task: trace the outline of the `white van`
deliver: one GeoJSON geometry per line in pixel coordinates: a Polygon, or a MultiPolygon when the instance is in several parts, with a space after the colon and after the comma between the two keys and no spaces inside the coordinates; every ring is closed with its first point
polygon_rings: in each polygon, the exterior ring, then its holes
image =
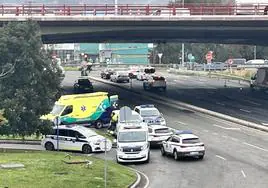
{"type": "Polygon", "coordinates": [[[133,162],[144,162],[148,163],[150,159],[150,146],[148,138],[148,128],[146,124],[145,126],[139,125],[131,125],[127,126],[121,126],[118,131],[117,142],[116,159],[118,163],[133,162]]]}

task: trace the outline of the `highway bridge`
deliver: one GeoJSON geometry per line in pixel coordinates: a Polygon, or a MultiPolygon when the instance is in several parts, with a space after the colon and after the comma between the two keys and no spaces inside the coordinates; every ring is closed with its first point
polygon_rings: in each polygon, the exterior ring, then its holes
{"type": "Polygon", "coordinates": [[[41,28],[43,41],[45,43],[71,43],[94,42],[142,42],[146,43],[151,42],[202,42],[245,44],[266,45],[268,42],[268,16],[263,14],[263,9],[264,5],[247,10],[254,13],[254,15],[237,15],[238,9],[232,6],[195,6],[185,5],[185,8],[174,6],[138,5],[121,5],[116,8],[112,5],[55,5],[51,6],[47,5],[17,5],[11,6],[3,5],[0,9],[0,25],[10,21],[21,21],[34,20],[38,22],[41,28]]]}

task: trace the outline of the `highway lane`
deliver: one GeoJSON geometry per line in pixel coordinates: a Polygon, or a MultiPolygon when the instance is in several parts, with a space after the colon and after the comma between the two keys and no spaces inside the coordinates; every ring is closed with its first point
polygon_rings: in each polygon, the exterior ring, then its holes
{"type": "MultiPolygon", "coordinates": [[[[167,78],[167,91],[161,94],[173,99],[195,105],[200,107],[218,112],[229,115],[246,120],[265,125],[268,125],[268,94],[264,92],[258,91],[251,91],[248,85],[244,84],[239,84],[238,81],[226,81],[227,87],[224,87],[225,83],[224,79],[213,78],[193,76],[177,75],[169,74],[166,72],[159,73],[163,75],[167,78]]],[[[132,85],[135,90],[143,91],[142,81],[133,80],[132,85]]],[[[91,75],[99,77],[99,71],[92,71],[91,75]]],[[[128,87],[131,84],[123,84],[128,87]]]]}
{"type": "MultiPolygon", "coordinates": [[[[158,187],[162,186],[171,188],[180,187],[206,187],[210,188],[221,187],[259,187],[267,187],[268,177],[268,134],[260,131],[254,130],[229,122],[212,117],[182,109],[177,109],[171,108],[165,105],[156,104],[167,120],[168,125],[176,129],[189,129],[194,131],[203,140],[206,145],[206,155],[203,161],[189,159],[181,161],[175,161],[171,158],[167,157],[162,157],[159,150],[155,149],[151,151],[151,162],[148,164],[143,164],[129,165],[147,174],[150,180],[150,188],[158,187]]],[[[119,95],[121,105],[127,105],[132,106],[147,103],[153,103],[150,101],[144,100],[143,96],[134,94],[130,92],[105,84],[94,82],[95,91],[107,91],[111,93],[115,93],[119,95]]],[[[78,72],[68,72],[63,84],[69,86],[78,75],[78,72]]],[[[114,161],[115,155],[115,151],[110,151],[108,157],[114,161]]],[[[103,153],[98,155],[103,158],[103,153]]]]}

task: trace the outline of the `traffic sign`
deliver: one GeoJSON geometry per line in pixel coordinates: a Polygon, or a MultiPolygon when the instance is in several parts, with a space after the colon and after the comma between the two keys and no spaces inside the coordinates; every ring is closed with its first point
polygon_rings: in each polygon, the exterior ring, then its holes
{"type": "Polygon", "coordinates": [[[229,59],[228,62],[228,64],[232,65],[233,63],[233,59],[229,59]]]}
{"type": "Polygon", "coordinates": [[[208,53],[207,55],[206,53],[206,59],[207,61],[211,61],[213,58],[212,54],[208,53]]]}

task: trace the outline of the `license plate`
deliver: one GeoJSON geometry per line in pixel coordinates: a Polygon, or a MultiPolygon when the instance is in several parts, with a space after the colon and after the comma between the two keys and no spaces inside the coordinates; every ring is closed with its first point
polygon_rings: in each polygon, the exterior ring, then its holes
{"type": "Polygon", "coordinates": [[[199,152],[190,152],[190,155],[195,155],[199,154],[199,152]]]}
{"type": "Polygon", "coordinates": [[[128,155],[127,158],[131,158],[129,159],[133,158],[137,158],[137,156],[135,155],[128,155]]]}

